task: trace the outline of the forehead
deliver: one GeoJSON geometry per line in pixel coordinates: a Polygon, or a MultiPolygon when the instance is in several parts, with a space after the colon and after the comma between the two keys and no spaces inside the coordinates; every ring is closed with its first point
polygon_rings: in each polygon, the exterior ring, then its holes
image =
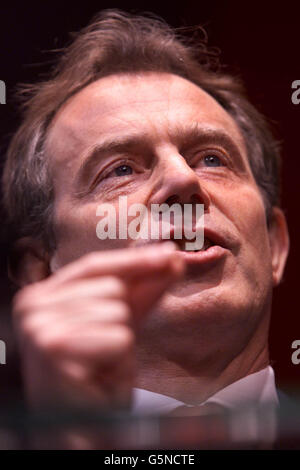
{"type": "Polygon", "coordinates": [[[135,75],[114,75],[100,79],[87,86],[66,102],[56,115],[52,122],[47,136],[46,147],[55,162],[66,162],[72,160],[105,136],[112,137],[125,135],[131,132],[153,138],[153,142],[159,143],[171,135],[173,130],[190,125],[196,124],[211,130],[224,130],[244,150],[244,142],[237,125],[231,117],[212,97],[199,87],[187,80],[172,74],[152,73],[142,73],[135,75]]]}

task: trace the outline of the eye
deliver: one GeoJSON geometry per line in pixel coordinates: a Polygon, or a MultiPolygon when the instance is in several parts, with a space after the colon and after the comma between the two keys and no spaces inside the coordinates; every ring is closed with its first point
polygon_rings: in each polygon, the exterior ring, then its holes
{"type": "Polygon", "coordinates": [[[221,160],[217,155],[212,154],[210,155],[206,155],[204,158],[204,162],[207,167],[216,167],[223,166],[223,164],[221,160]]]}
{"type": "Polygon", "coordinates": [[[133,171],[131,166],[127,165],[122,165],[114,169],[112,173],[114,173],[115,176],[122,176],[131,175],[133,171]]]}

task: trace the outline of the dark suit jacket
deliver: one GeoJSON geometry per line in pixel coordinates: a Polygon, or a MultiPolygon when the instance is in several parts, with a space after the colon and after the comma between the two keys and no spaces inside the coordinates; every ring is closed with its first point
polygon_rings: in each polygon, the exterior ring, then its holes
{"type": "Polygon", "coordinates": [[[300,400],[292,397],[288,395],[280,390],[277,390],[278,395],[279,399],[280,407],[278,414],[278,435],[277,440],[274,446],[274,450],[295,449],[300,450],[300,400]]]}

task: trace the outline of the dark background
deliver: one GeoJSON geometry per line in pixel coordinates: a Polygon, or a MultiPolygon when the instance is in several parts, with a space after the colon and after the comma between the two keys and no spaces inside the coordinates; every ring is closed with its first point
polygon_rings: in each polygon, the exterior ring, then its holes
{"type": "MultiPolygon", "coordinates": [[[[7,104],[0,107],[1,137],[0,144],[1,162],[10,137],[20,121],[13,95],[16,84],[20,82],[32,82],[42,78],[51,65],[54,55],[46,51],[62,47],[69,39],[69,32],[76,31],[85,25],[97,11],[107,8],[119,8],[131,12],[151,11],[161,16],[173,26],[203,25],[208,34],[209,44],[221,49],[221,62],[227,66],[227,70],[242,77],[246,84],[250,99],[268,118],[277,137],[282,142],[283,170],[282,180],[283,188],[283,205],[290,229],[291,249],[283,283],[275,290],[270,339],[271,355],[278,385],[285,389],[300,387],[300,365],[292,365],[291,358],[293,341],[300,338],[300,309],[298,303],[298,292],[299,230],[298,210],[300,179],[299,149],[300,121],[300,105],[293,105],[291,101],[291,83],[300,78],[300,61],[299,46],[300,14],[290,2],[281,2],[281,6],[275,6],[270,2],[263,2],[209,1],[186,0],[177,4],[132,1],[120,2],[88,1],[75,3],[69,2],[45,1],[38,3],[28,2],[20,3],[7,1],[0,8],[1,27],[0,32],[0,79],[5,81],[7,89],[7,104]]],[[[0,365],[0,390],[5,393],[4,385],[13,391],[19,388],[19,380],[16,371],[15,347],[11,331],[9,308],[12,292],[6,276],[6,243],[2,236],[0,255],[0,336],[7,344],[7,366],[0,365]]]]}

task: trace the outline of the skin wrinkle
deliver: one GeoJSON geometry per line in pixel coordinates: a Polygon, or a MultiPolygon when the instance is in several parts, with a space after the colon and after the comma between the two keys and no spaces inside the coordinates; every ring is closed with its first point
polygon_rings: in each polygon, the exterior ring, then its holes
{"type": "MultiPolygon", "coordinates": [[[[97,164],[107,157],[115,153],[125,154],[140,148],[140,152],[144,154],[151,154],[151,146],[147,141],[147,137],[137,133],[137,135],[127,135],[115,140],[107,139],[107,141],[98,143],[86,152],[86,155],[82,157],[83,161],[78,171],[76,186],[87,183],[89,175],[97,166],[97,164]]],[[[185,155],[189,148],[200,146],[213,141],[217,143],[213,146],[216,148],[222,144],[226,147],[231,150],[231,154],[235,156],[235,160],[239,165],[240,171],[247,172],[242,163],[239,150],[226,134],[222,134],[213,129],[207,128],[201,129],[200,123],[195,123],[190,129],[182,130],[178,130],[173,134],[169,131],[169,137],[171,142],[179,147],[182,155],[185,155]]],[[[76,196],[83,197],[89,193],[83,190],[79,190],[76,196]]]]}

